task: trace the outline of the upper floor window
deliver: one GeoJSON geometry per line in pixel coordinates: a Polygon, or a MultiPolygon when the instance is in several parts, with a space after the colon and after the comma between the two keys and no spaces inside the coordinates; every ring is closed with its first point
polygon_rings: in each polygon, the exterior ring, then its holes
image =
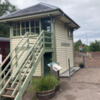
{"type": "Polygon", "coordinates": [[[68,38],[71,39],[73,38],[73,34],[71,29],[69,29],[68,32],[68,38]]]}
{"type": "Polygon", "coordinates": [[[42,30],[51,31],[51,22],[50,17],[46,18],[42,18],[41,20],[42,30]]]}
{"type": "Polygon", "coordinates": [[[13,36],[19,36],[23,35],[27,32],[30,32],[32,36],[34,34],[39,34],[39,20],[31,20],[33,21],[29,21],[17,22],[13,24],[13,36]]]}

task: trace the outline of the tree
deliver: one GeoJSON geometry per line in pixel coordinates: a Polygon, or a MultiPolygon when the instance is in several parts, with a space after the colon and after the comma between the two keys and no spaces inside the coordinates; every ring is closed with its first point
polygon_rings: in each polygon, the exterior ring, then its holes
{"type": "Polygon", "coordinates": [[[82,41],[79,39],[78,41],[74,43],[74,49],[75,51],[79,51],[79,46],[82,46],[82,41]]]}
{"type": "MultiPolygon", "coordinates": [[[[3,2],[1,2],[1,0],[0,1],[0,16],[1,16],[11,13],[18,10],[18,8],[14,5],[13,5],[7,0],[6,0],[3,2]]],[[[0,37],[9,37],[9,26],[4,24],[0,23],[0,37]]]]}
{"type": "Polygon", "coordinates": [[[83,46],[82,50],[85,54],[86,53],[88,48],[87,48],[86,44],[85,46],[83,46]]]}
{"type": "Polygon", "coordinates": [[[95,42],[91,42],[89,48],[90,51],[93,52],[100,51],[100,41],[95,40],[95,42]]]}

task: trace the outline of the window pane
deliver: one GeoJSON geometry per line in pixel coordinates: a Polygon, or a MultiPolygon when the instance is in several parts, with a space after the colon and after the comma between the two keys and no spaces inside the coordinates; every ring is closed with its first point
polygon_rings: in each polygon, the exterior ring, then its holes
{"type": "Polygon", "coordinates": [[[10,44],[5,44],[6,49],[8,47],[10,47],[10,44]]]}
{"type": "Polygon", "coordinates": [[[17,29],[20,29],[20,23],[17,23],[17,29]]]}
{"type": "Polygon", "coordinates": [[[29,32],[29,28],[28,29],[27,27],[26,32],[29,32]]]}
{"type": "Polygon", "coordinates": [[[38,27],[39,25],[39,21],[35,21],[35,27],[38,27]]]}
{"type": "Polygon", "coordinates": [[[14,24],[13,29],[16,29],[16,26],[14,24]]]}
{"type": "Polygon", "coordinates": [[[36,28],[36,34],[39,34],[39,28],[36,28]]]}
{"type": "Polygon", "coordinates": [[[31,34],[32,36],[35,32],[34,28],[31,28],[31,34]]]}
{"type": "Polygon", "coordinates": [[[2,54],[1,43],[0,45],[0,54],[2,54]]]}
{"type": "Polygon", "coordinates": [[[13,30],[13,36],[16,36],[16,30],[13,30]]]}
{"type": "Polygon", "coordinates": [[[34,27],[34,21],[31,21],[31,27],[34,27]]]}
{"type": "Polygon", "coordinates": [[[51,31],[51,22],[50,18],[43,18],[42,20],[41,18],[42,30],[51,31]]]}
{"type": "Polygon", "coordinates": [[[25,28],[25,22],[22,22],[21,24],[22,28],[25,28]]]}
{"type": "Polygon", "coordinates": [[[22,29],[22,35],[26,34],[25,33],[25,29],[22,29]]]}
{"type": "Polygon", "coordinates": [[[5,48],[5,51],[7,55],[10,53],[10,48],[5,48]]]}
{"type": "Polygon", "coordinates": [[[17,32],[16,36],[20,36],[20,30],[19,29],[15,31],[17,32]]]}
{"type": "Polygon", "coordinates": [[[26,27],[29,27],[29,21],[26,22],[26,27]]]}

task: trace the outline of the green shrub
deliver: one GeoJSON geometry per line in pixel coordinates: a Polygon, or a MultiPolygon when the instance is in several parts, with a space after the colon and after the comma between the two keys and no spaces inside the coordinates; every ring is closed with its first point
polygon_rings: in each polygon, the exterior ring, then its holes
{"type": "Polygon", "coordinates": [[[31,84],[30,90],[29,88],[29,92],[36,92],[34,93],[38,92],[45,91],[52,89],[54,89],[59,82],[56,77],[50,75],[46,75],[46,76],[40,79],[34,79],[32,80],[30,86],[31,84]]]}

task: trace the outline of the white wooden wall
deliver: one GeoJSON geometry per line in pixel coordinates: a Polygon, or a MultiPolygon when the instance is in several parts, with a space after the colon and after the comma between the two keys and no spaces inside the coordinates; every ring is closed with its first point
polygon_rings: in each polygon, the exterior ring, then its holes
{"type": "Polygon", "coordinates": [[[68,57],[70,60],[70,64],[72,68],[74,66],[73,51],[73,40],[68,38],[67,27],[66,28],[63,22],[62,24],[62,22],[57,20],[55,24],[55,28],[56,38],[56,47],[57,57],[57,61],[60,65],[62,68],[60,71],[60,73],[62,73],[67,70],[68,70],[68,57]],[[62,41],[64,43],[68,43],[71,45],[69,46],[61,46],[62,41]]]}
{"type": "MultiPolygon", "coordinates": [[[[11,52],[13,49],[18,43],[21,39],[21,37],[15,38],[16,37],[12,38],[11,39],[11,52]]],[[[40,61],[33,76],[41,76],[41,61],[40,61]]],[[[19,64],[21,62],[27,52],[27,49],[19,60],[19,64]]],[[[32,43],[34,43],[36,41],[32,39],[31,38],[29,42],[32,43]]],[[[15,54],[14,52],[12,55],[12,58],[15,54]]],[[[13,70],[15,70],[16,66],[14,66],[13,70]]],[[[19,52],[19,56],[21,53],[23,52],[19,52]]],[[[27,44],[26,42],[25,46],[27,44]]],[[[23,43],[22,42],[22,44],[23,44],[23,43]]],[[[20,44],[20,46],[21,46],[21,45],[20,44]]],[[[13,62],[14,64],[14,61],[13,62]]]]}

